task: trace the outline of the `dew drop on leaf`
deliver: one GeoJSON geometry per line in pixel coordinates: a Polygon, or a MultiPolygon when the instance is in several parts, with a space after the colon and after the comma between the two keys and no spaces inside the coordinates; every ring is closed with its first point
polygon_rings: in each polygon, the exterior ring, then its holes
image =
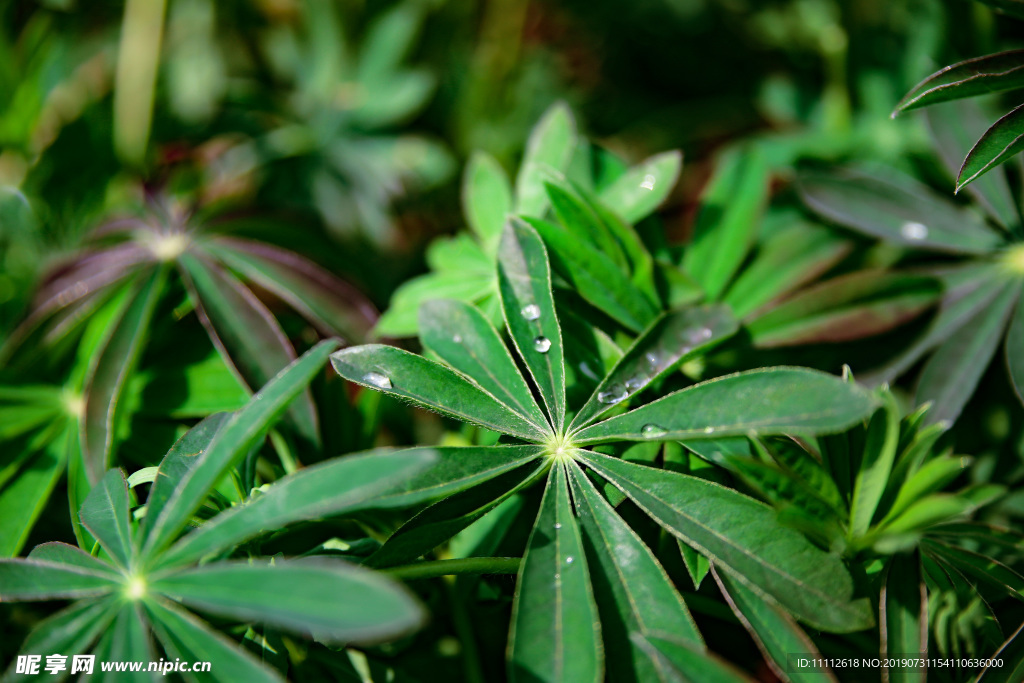
{"type": "Polygon", "coordinates": [[[625,385],[627,391],[634,392],[642,388],[647,380],[647,378],[643,376],[636,376],[626,380],[625,385]]]}
{"type": "Polygon", "coordinates": [[[703,429],[704,433],[709,434],[713,433],[715,430],[715,428],[711,426],[708,426],[703,429]]]}
{"type": "Polygon", "coordinates": [[[606,390],[598,392],[598,402],[611,405],[622,401],[629,395],[627,391],[622,385],[614,384],[609,386],[606,390]]]}
{"type": "Polygon", "coordinates": [[[640,186],[641,188],[649,190],[653,190],[655,186],[656,180],[655,176],[652,174],[646,174],[640,186]]]}
{"type": "Polygon", "coordinates": [[[921,223],[912,221],[907,221],[902,224],[900,228],[900,234],[905,238],[911,240],[922,240],[927,238],[928,234],[928,230],[927,226],[921,223]]]}
{"type": "Polygon", "coordinates": [[[561,523],[555,523],[554,527],[556,530],[561,528],[562,527],[561,523]]]}
{"type": "Polygon", "coordinates": [[[534,347],[538,352],[543,353],[547,353],[551,347],[551,342],[548,338],[541,336],[534,338],[534,347]]]}
{"type": "Polygon", "coordinates": [[[572,556],[567,556],[565,561],[567,565],[573,563],[574,559],[572,556]]]}
{"type": "Polygon", "coordinates": [[[392,388],[392,383],[389,377],[380,373],[371,371],[364,375],[363,380],[365,382],[381,389],[388,389],[392,388]]]}
{"type": "Polygon", "coordinates": [[[521,313],[522,317],[529,321],[537,320],[541,314],[539,307],[535,304],[530,304],[522,308],[521,313]]]}
{"type": "Polygon", "coordinates": [[[663,436],[667,433],[667,430],[656,424],[646,424],[641,430],[642,437],[651,438],[657,438],[663,436]]]}
{"type": "Polygon", "coordinates": [[[651,370],[653,371],[658,369],[660,365],[661,361],[660,357],[654,352],[648,352],[645,357],[651,370]]]}
{"type": "Polygon", "coordinates": [[[456,333],[453,337],[453,341],[456,343],[461,343],[462,339],[461,335],[457,334],[456,333]]]}

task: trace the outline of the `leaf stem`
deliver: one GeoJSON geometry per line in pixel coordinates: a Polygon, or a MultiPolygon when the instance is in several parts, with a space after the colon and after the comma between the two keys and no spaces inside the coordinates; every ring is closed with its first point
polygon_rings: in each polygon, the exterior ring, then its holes
{"type": "Polygon", "coordinates": [[[517,574],[522,558],[483,557],[432,561],[428,561],[394,567],[382,570],[396,579],[409,580],[433,578],[444,576],[470,574],[517,574]]]}

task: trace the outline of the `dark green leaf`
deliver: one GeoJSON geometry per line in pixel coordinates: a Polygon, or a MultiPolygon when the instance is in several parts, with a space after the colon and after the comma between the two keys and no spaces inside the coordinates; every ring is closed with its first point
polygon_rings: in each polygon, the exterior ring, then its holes
{"type": "Polygon", "coordinates": [[[61,564],[45,561],[14,559],[0,560],[0,601],[21,601],[78,598],[103,595],[112,592],[117,586],[117,579],[107,573],[72,565],[61,564]]]}
{"type": "MultiPolygon", "coordinates": [[[[978,674],[977,683],[1014,683],[1024,679],[1024,637],[1022,633],[1024,629],[1024,622],[1016,630],[989,659],[989,664],[978,674]],[[993,666],[994,660],[999,660],[1003,666],[993,666]]],[[[997,4],[992,0],[984,0],[990,4],[997,4]]],[[[1024,7],[1021,7],[1021,16],[1024,16],[1024,7]]],[[[1008,4],[1014,0],[1002,0],[1008,4]]]]}
{"type": "MultiPolygon", "coordinates": [[[[19,654],[67,653],[72,654],[88,652],[93,643],[107,628],[117,613],[120,601],[113,598],[104,598],[97,600],[80,601],[40,622],[31,631],[19,650],[19,654]]],[[[17,680],[14,661],[1,680],[17,680]]],[[[57,675],[48,680],[61,680],[57,675]]]]}
{"type": "Polygon", "coordinates": [[[970,59],[945,67],[913,87],[896,106],[893,116],[905,111],[946,101],[1024,87],[1024,50],[1013,50],[970,59]]]}
{"type": "Polygon", "coordinates": [[[629,463],[595,453],[579,451],[583,461],[616,486],[661,525],[708,557],[714,565],[729,572],[762,597],[770,597],[806,623],[828,631],[848,632],[867,628],[873,622],[870,607],[864,600],[853,600],[853,583],[839,558],[814,547],[798,532],[781,524],[772,509],[737,492],[699,478],[629,463]]]}
{"type": "Polygon", "coordinates": [[[162,577],[152,582],[150,589],[198,609],[233,619],[262,623],[335,642],[373,642],[406,634],[420,625],[424,615],[412,596],[399,585],[381,575],[341,561],[307,560],[276,561],[272,564],[254,561],[222,562],[162,577]]]}
{"type": "Polygon", "coordinates": [[[957,177],[957,191],[1024,149],[1024,105],[1021,105],[999,119],[985,132],[968,154],[957,177]]]}
{"type": "Polygon", "coordinates": [[[29,560],[67,565],[80,568],[86,571],[108,575],[113,580],[120,580],[120,574],[115,567],[102,560],[95,557],[75,546],[60,542],[49,542],[35,546],[28,556],[29,560]]]}
{"type": "Polygon", "coordinates": [[[131,566],[134,553],[131,536],[130,521],[130,509],[127,484],[123,472],[119,469],[113,469],[94,487],[83,503],[79,517],[81,522],[119,566],[126,569],[131,566]]]}
{"type": "Polygon", "coordinates": [[[499,334],[479,310],[470,305],[453,300],[427,301],[420,309],[419,322],[421,343],[448,365],[472,380],[498,400],[543,432],[549,427],[547,421],[499,334]]]}
{"type": "Polygon", "coordinates": [[[738,331],[738,324],[727,307],[719,305],[706,305],[666,313],[646,329],[605,377],[572,422],[570,429],[585,426],[618,403],[640,392],[651,383],[670,372],[687,359],[700,355],[738,331]]]}
{"type": "Polygon", "coordinates": [[[754,432],[761,435],[810,432],[823,433],[840,431],[863,419],[877,402],[867,391],[833,376],[810,369],[780,367],[744,372],[715,379],[678,391],[639,408],[581,430],[573,439],[578,444],[617,440],[672,440],[742,436],[754,432]]]}
{"type": "MultiPolygon", "coordinates": [[[[150,642],[148,626],[142,616],[140,605],[134,602],[124,602],[113,623],[96,645],[94,650],[97,660],[104,662],[150,662],[155,660],[150,642]]],[[[96,671],[101,681],[155,681],[158,677],[153,673],[144,670],[137,672],[110,672],[96,671]]]]}
{"type": "Polygon", "coordinates": [[[1005,357],[1012,384],[1019,399],[1024,403],[1024,291],[1019,296],[1017,307],[1010,324],[1005,343],[1005,357]]]}
{"type": "Polygon", "coordinates": [[[565,409],[565,372],[561,332],[552,294],[550,269],[543,241],[534,229],[523,221],[515,219],[506,226],[501,242],[498,267],[499,287],[504,315],[511,337],[536,384],[550,416],[553,428],[558,432],[564,427],[565,409]]]}
{"type": "MultiPolygon", "coordinates": [[[[915,554],[895,554],[890,562],[880,600],[880,621],[882,625],[881,656],[884,660],[889,657],[897,658],[918,656],[927,658],[928,644],[927,590],[922,573],[919,557],[915,554]]],[[[924,683],[926,675],[926,668],[912,667],[887,667],[889,683],[924,683]]]]}
{"type": "Polygon", "coordinates": [[[588,569],[578,525],[572,513],[566,472],[561,462],[555,462],[551,469],[541,505],[517,579],[508,652],[509,679],[514,683],[563,682],[586,683],[602,681],[602,648],[599,619],[590,584],[588,569]]]}
{"type": "Polygon", "coordinates": [[[598,252],[614,267],[621,271],[628,272],[628,262],[622,248],[611,232],[588,203],[580,197],[575,188],[567,182],[549,182],[544,183],[555,214],[565,234],[571,237],[573,241],[586,244],[598,252]]]}
{"type": "Polygon", "coordinates": [[[332,355],[331,360],[334,369],[345,379],[406,400],[435,411],[500,432],[511,434],[529,440],[544,439],[544,431],[482,389],[448,367],[394,347],[372,344],[344,349],[332,355]]]}
{"type": "Polygon", "coordinates": [[[676,639],[674,634],[643,635],[636,633],[630,635],[630,640],[647,653],[654,661],[658,662],[663,673],[666,683],[749,683],[753,680],[731,665],[721,660],[676,639]]]}
{"type": "Polygon", "coordinates": [[[678,151],[670,151],[650,157],[627,171],[600,192],[600,199],[627,222],[635,224],[653,212],[669,195],[676,183],[682,166],[682,154],[678,151]]]}
{"type": "Polygon", "coordinates": [[[12,557],[18,554],[24,545],[35,522],[45,507],[55,486],[63,473],[71,444],[77,446],[79,439],[77,425],[72,422],[39,452],[21,466],[12,468],[10,481],[0,484],[0,518],[4,527],[0,532],[0,557],[12,557]]]}
{"type": "Polygon", "coordinates": [[[1021,0],[980,0],[981,2],[1005,13],[1006,15],[1018,18],[1024,18],[1024,2],[1021,0]]]}

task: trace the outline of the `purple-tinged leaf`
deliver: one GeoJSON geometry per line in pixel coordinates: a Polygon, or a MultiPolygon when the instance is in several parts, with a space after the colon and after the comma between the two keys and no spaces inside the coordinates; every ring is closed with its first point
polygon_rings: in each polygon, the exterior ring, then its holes
{"type": "Polygon", "coordinates": [[[999,119],[986,131],[969,152],[957,177],[956,192],[1019,152],[1024,148],[1024,105],[1021,105],[999,119]]]}
{"type": "Polygon", "coordinates": [[[1017,307],[1010,325],[1005,344],[1005,357],[1011,380],[1018,398],[1024,403],[1024,292],[1021,293],[1017,307]]]}
{"type": "Polygon", "coordinates": [[[894,117],[902,112],[946,101],[970,97],[1024,87],[1024,50],[1013,50],[970,59],[945,67],[928,77],[912,88],[897,105],[893,113],[894,117]]]}

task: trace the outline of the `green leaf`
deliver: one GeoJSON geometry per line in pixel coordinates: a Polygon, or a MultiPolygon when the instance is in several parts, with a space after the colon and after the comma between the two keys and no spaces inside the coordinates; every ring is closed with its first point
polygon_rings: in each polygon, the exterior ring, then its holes
{"type": "MultiPolygon", "coordinates": [[[[574,502],[584,531],[584,540],[594,591],[597,598],[605,642],[623,644],[631,633],[670,633],[699,650],[704,650],[704,642],[685,604],[666,573],[653,554],[634,531],[622,520],[575,463],[570,463],[569,470],[574,502]]],[[[647,681],[659,679],[657,664],[635,645],[626,653],[619,644],[607,651],[607,674],[609,681],[647,681]]]]}
{"type": "Polygon", "coordinates": [[[976,581],[995,587],[1018,600],[1024,600],[1024,576],[998,560],[958,547],[926,538],[922,542],[922,548],[929,553],[940,558],[976,581]]]}
{"type": "Polygon", "coordinates": [[[682,166],[682,154],[678,151],[670,151],[653,156],[631,168],[600,192],[600,199],[626,221],[634,224],[654,212],[669,195],[676,183],[682,166]]]}
{"type": "Polygon", "coordinates": [[[877,402],[867,391],[831,375],[803,368],[778,367],[738,373],[707,381],[673,393],[646,405],[581,430],[574,438],[574,443],[581,444],[617,440],[673,440],[743,436],[753,432],[762,435],[811,432],[824,433],[840,431],[863,419],[877,402]]]}
{"type": "Polygon", "coordinates": [[[900,413],[891,394],[885,393],[886,404],[876,412],[869,423],[863,454],[855,478],[853,491],[850,504],[850,516],[849,537],[856,538],[865,535],[869,529],[891,473],[899,442],[900,424],[900,413]]]}
{"type": "Polygon", "coordinates": [[[869,627],[872,622],[870,606],[863,600],[853,600],[853,583],[838,556],[818,550],[798,532],[781,524],[771,508],[737,492],[699,478],[629,463],[595,453],[578,451],[578,455],[586,464],[621,490],[658,523],[708,557],[714,565],[727,571],[761,596],[770,598],[810,625],[833,632],[850,632],[869,627]]]}
{"type": "MultiPolygon", "coordinates": [[[[989,664],[978,674],[977,683],[1013,683],[1024,679],[1024,636],[1021,635],[1024,630],[1024,622],[1016,630],[989,659],[989,664]],[[1002,666],[993,666],[994,659],[1002,661],[1002,666]]],[[[997,4],[992,0],[984,0],[988,4],[997,4]]],[[[1021,7],[1021,16],[1024,16],[1024,7],[1021,7]]],[[[1002,0],[1007,3],[1014,0],[1002,0]]]]}
{"type": "Polygon", "coordinates": [[[561,682],[585,683],[602,681],[602,648],[599,617],[591,588],[579,527],[572,513],[566,472],[562,463],[556,462],[551,469],[537,519],[533,527],[517,580],[508,650],[509,679],[514,683],[561,682]]]}
{"type": "Polygon", "coordinates": [[[60,542],[49,542],[35,546],[28,556],[29,560],[67,565],[71,567],[76,567],[91,572],[107,575],[113,580],[120,580],[121,574],[115,567],[105,561],[95,557],[75,546],[60,542]]]}
{"type": "Polygon", "coordinates": [[[694,239],[684,253],[683,268],[701,284],[710,299],[718,299],[724,292],[729,282],[738,270],[755,238],[769,193],[769,168],[756,148],[734,148],[722,156],[713,177],[701,198],[701,206],[693,229],[694,239]]]}
{"type": "MultiPolygon", "coordinates": [[[[66,653],[70,654],[85,653],[107,628],[117,613],[120,602],[113,598],[102,598],[98,600],[79,601],[36,624],[20,648],[19,654],[66,653]]],[[[1,679],[5,681],[16,680],[19,676],[14,673],[16,662],[12,661],[10,667],[1,679]]]]}
{"type": "Polygon", "coordinates": [[[545,431],[502,403],[488,392],[447,367],[398,348],[375,344],[346,348],[330,356],[333,367],[345,379],[458,419],[529,440],[544,439],[545,431]]]}
{"type": "Polygon", "coordinates": [[[1024,50],[1013,50],[969,59],[943,68],[913,87],[896,106],[893,116],[909,110],[951,100],[965,98],[1024,87],[1024,50]]]}
{"type": "Polygon", "coordinates": [[[728,575],[713,572],[714,577],[733,612],[750,634],[773,671],[781,680],[796,683],[820,681],[836,682],[836,677],[826,668],[816,669],[812,668],[789,670],[789,661],[793,655],[805,656],[810,659],[823,657],[814,643],[784,610],[762,599],[759,595],[728,575]]]}
{"type": "Polygon", "coordinates": [[[752,683],[753,680],[727,662],[677,640],[673,634],[664,634],[645,636],[634,632],[630,637],[631,641],[647,653],[652,660],[658,662],[665,683],[752,683]]]}
{"type": "Polygon", "coordinates": [[[671,372],[683,362],[700,355],[734,334],[739,326],[727,307],[719,305],[704,305],[664,314],[646,329],[608,373],[573,420],[570,429],[584,427],[618,403],[638,393],[655,381],[671,372]]]}
{"type": "Polygon", "coordinates": [[[642,292],[632,284],[627,274],[601,251],[580,240],[561,227],[538,219],[525,219],[540,234],[551,253],[552,264],[557,273],[567,280],[584,299],[631,331],[639,332],[657,316],[658,310],[642,292]]]}
{"type": "Polygon", "coordinates": [[[1019,399],[1024,403],[1024,291],[1019,296],[1018,303],[1007,333],[1005,343],[1005,358],[1012,384],[1019,399]]]}
{"type": "Polygon", "coordinates": [[[555,214],[565,233],[572,237],[574,241],[588,245],[601,254],[614,267],[621,271],[628,271],[628,263],[621,247],[609,229],[585,200],[580,197],[575,188],[567,182],[562,183],[556,182],[546,182],[545,187],[555,214]]]}
{"type": "MultiPolygon", "coordinates": [[[[270,311],[253,293],[233,276],[214,264],[193,254],[184,254],[179,261],[192,299],[201,320],[227,364],[235,369],[241,378],[251,389],[256,390],[265,385],[281,370],[290,364],[296,357],[294,349],[270,311]]],[[[307,444],[315,444],[319,441],[316,413],[310,393],[304,388],[287,412],[289,421],[307,444]]]]}
{"type": "Polygon", "coordinates": [[[103,595],[112,592],[117,586],[117,579],[106,573],[78,566],[59,564],[47,561],[15,559],[1,559],[0,564],[0,601],[23,601],[78,598],[103,595]]]}
{"type": "Polygon", "coordinates": [[[434,549],[477,520],[538,478],[546,466],[543,462],[533,461],[519,468],[501,473],[466,490],[458,492],[432,505],[419,513],[391,535],[381,548],[366,561],[370,567],[385,567],[410,562],[434,549]]]}
{"type": "Polygon", "coordinates": [[[169,496],[160,513],[152,522],[143,548],[142,557],[148,559],[168,545],[202,504],[209,492],[254,446],[260,442],[271,425],[281,415],[292,400],[305,390],[312,378],[322,370],[329,354],[337,348],[337,341],[328,340],[320,343],[280,372],[243,408],[225,422],[203,454],[198,466],[187,470],[169,496]]]}
{"type": "Polygon", "coordinates": [[[977,506],[968,498],[951,494],[934,494],[918,500],[907,507],[902,513],[886,524],[883,530],[886,534],[893,535],[914,533],[919,532],[933,525],[952,521],[963,516],[977,506]]]}
{"type": "Polygon", "coordinates": [[[924,366],[917,387],[915,399],[919,405],[929,401],[934,404],[926,417],[931,424],[943,420],[953,421],[958,417],[990,363],[1006,330],[1017,299],[1020,294],[1020,284],[1015,281],[1004,285],[996,298],[986,307],[977,311],[963,326],[944,341],[924,366]]]}
{"type": "Polygon", "coordinates": [[[968,154],[958,175],[956,189],[957,193],[962,188],[1024,149],[1024,105],[1021,105],[999,119],[984,133],[968,154]]]}
{"type": "Polygon", "coordinates": [[[427,274],[404,283],[394,292],[389,309],[379,319],[374,331],[377,337],[401,337],[412,336],[417,333],[418,311],[423,302],[431,299],[450,298],[468,302],[479,301],[484,293],[494,291],[494,276],[490,273],[443,272],[427,274]]]}
{"type": "Polygon", "coordinates": [[[120,567],[127,569],[132,565],[133,552],[130,523],[130,508],[127,483],[121,469],[113,469],[94,487],[83,503],[80,513],[80,521],[120,567]]]}
{"type": "Polygon", "coordinates": [[[538,388],[550,416],[553,429],[558,432],[564,427],[565,409],[565,374],[562,338],[551,289],[551,276],[546,250],[540,237],[532,227],[519,220],[514,220],[506,226],[502,237],[498,265],[499,287],[504,315],[512,340],[538,388]]]}
{"type": "MultiPolygon", "coordinates": [[[[915,554],[895,554],[889,564],[880,599],[880,621],[883,626],[881,658],[912,656],[927,657],[928,643],[927,590],[922,573],[919,557],[915,554]]],[[[910,667],[888,667],[888,680],[892,683],[924,683],[926,675],[926,668],[910,667]]]]}
{"type": "Polygon", "coordinates": [[[220,562],[162,577],[152,583],[150,589],[195,608],[229,618],[260,623],[309,635],[325,641],[370,643],[406,634],[417,628],[425,616],[414,598],[399,585],[381,575],[341,561],[303,559],[268,563],[252,561],[220,562]]]}
{"type": "Polygon", "coordinates": [[[145,600],[144,606],[150,617],[153,629],[161,643],[170,655],[182,660],[196,662],[209,662],[211,677],[189,675],[186,680],[243,681],[258,683],[284,683],[285,679],[276,671],[264,666],[250,654],[188,613],[181,610],[171,603],[155,598],[145,600]]]}
{"type": "Polygon", "coordinates": [[[0,557],[13,557],[21,551],[36,521],[50,499],[50,495],[64,471],[71,442],[77,444],[79,438],[77,424],[70,423],[38,453],[33,456],[22,466],[15,469],[10,480],[0,486],[0,519],[3,527],[0,531],[0,557]]]}
{"type": "Polygon", "coordinates": [[[545,177],[552,169],[561,173],[567,168],[576,144],[576,135],[575,124],[571,111],[565,103],[560,102],[551,106],[536,125],[530,135],[516,181],[516,202],[515,213],[523,215],[541,217],[548,206],[548,201],[543,184],[545,177]]]}
{"type": "MultiPolygon", "coordinates": [[[[134,602],[124,602],[113,623],[93,649],[98,661],[111,662],[150,662],[155,660],[150,642],[148,626],[142,615],[140,605],[134,602]]],[[[102,681],[152,681],[157,678],[154,674],[146,671],[106,673],[97,670],[102,681]]]]}
{"type": "Polygon", "coordinates": [[[942,456],[929,461],[910,475],[900,488],[895,500],[887,512],[882,524],[892,521],[912,504],[927,495],[941,489],[962,474],[966,465],[963,458],[957,457],[942,456]]]}
{"type": "Polygon", "coordinates": [[[849,168],[827,173],[805,174],[799,178],[797,187],[803,200],[811,209],[825,218],[852,229],[906,246],[954,253],[985,254],[996,248],[1002,241],[1001,237],[987,226],[981,218],[969,210],[953,204],[917,181],[891,172],[882,173],[873,170],[871,174],[849,168]]]}
{"type": "Polygon", "coordinates": [[[147,500],[146,513],[140,524],[139,532],[136,536],[137,549],[141,549],[143,541],[149,538],[154,522],[161,517],[164,507],[188,472],[200,462],[203,454],[210,445],[219,430],[231,416],[227,414],[222,413],[208,416],[178,439],[161,461],[147,500]]]}
{"type": "Polygon", "coordinates": [[[844,275],[821,283],[798,293],[775,307],[764,315],[754,319],[746,326],[758,347],[774,347],[799,344],[848,341],[884,333],[918,316],[938,300],[940,292],[936,282],[928,277],[871,270],[844,275]]]}
{"type": "Polygon", "coordinates": [[[306,468],[279,480],[248,501],[223,512],[173,545],[160,559],[161,568],[195,562],[207,555],[221,552],[258,535],[278,530],[296,521],[317,519],[371,507],[377,496],[409,480],[412,475],[423,470],[435,460],[432,449],[411,449],[397,452],[373,451],[363,455],[351,455],[306,468]]]}
{"type": "Polygon", "coordinates": [[[512,191],[507,175],[495,159],[484,152],[476,151],[471,156],[465,170],[462,183],[463,210],[469,226],[479,238],[488,253],[495,254],[507,216],[512,212],[512,191]]]}
{"type": "Polygon", "coordinates": [[[116,446],[118,420],[124,419],[121,397],[128,382],[138,364],[156,305],[163,291],[167,270],[158,266],[140,283],[91,364],[85,388],[85,412],[81,421],[81,441],[87,476],[92,483],[100,481],[109,465],[116,446]]]}
{"type": "Polygon", "coordinates": [[[424,347],[434,353],[448,365],[472,380],[494,397],[543,432],[548,429],[548,422],[504,343],[496,330],[476,307],[453,300],[427,301],[421,308],[419,319],[420,338],[424,347]]]}
{"type": "Polygon", "coordinates": [[[979,0],[983,3],[999,10],[1009,16],[1019,18],[1024,18],[1024,2],[1021,0],[979,0]]]}

